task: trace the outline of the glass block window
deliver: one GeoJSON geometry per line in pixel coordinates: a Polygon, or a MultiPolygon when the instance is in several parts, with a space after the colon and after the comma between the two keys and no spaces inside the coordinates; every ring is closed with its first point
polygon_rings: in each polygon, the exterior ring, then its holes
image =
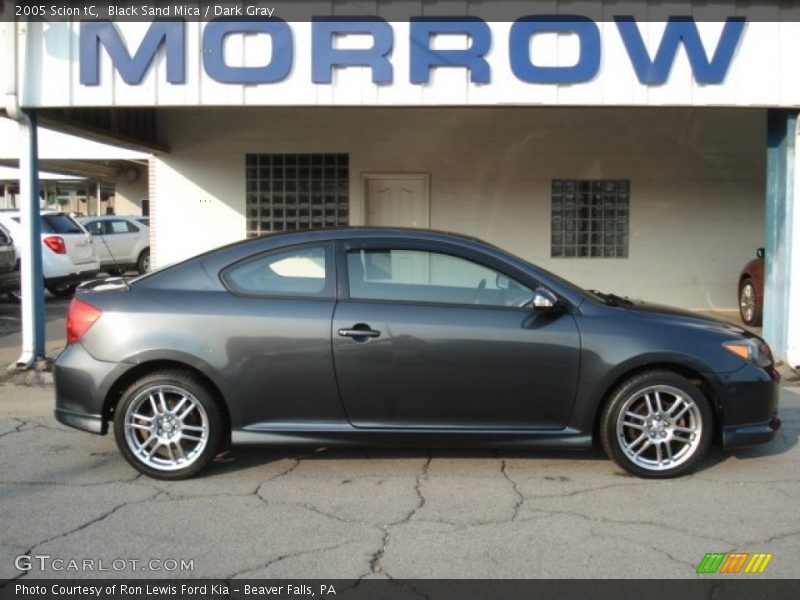
{"type": "Polygon", "coordinates": [[[551,194],[551,258],[627,258],[629,245],[630,180],[553,180],[551,194]]]}
{"type": "Polygon", "coordinates": [[[331,227],[349,224],[349,156],[345,154],[247,154],[246,159],[246,208],[248,237],[256,237],[262,234],[277,231],[287,231],[331,227]]]}

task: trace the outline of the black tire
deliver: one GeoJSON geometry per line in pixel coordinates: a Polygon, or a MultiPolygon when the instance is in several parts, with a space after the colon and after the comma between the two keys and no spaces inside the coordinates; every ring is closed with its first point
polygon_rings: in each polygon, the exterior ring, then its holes
{"type": "MultiPolygon", "coordinates": [[[[166,480],[177,480],[191,477],[203,469],[217,455],[226,436],[222,415],[215,396],[205,385],[190,373],[179,370],[166,370],[149,374],[132,383],[123,393],[117,405],[114,415],[114,433],[117,446],[124,457],[135,469],[152,478],[166,480]],[[180,467],[179,462],[175,461],[173,449],[175,442],[147,447],[149,449],[158,448],[155,458],[163,461],[172,460],[175,464],[171,466],[155,467],[147,463],[144,458],[136,454],[130,444],[129,436],[133,430],[126,427],[126,420],[129,408],[135,403],[143,402],[143,396],[149,398],[147,391],[161,388],[174,388],[190,395],[202,408],[207,419],[208,430],[204,448],[192,456],[191,452],[186,453],[186,458],[192,460],[184,467],[180,467]]],[[[153,431],[145,431],[139,437],[153,436],[153,431]]],[[[194,424],[200,424],[199,410],[195,409],[198,421],[194,424]]],[[[155,437],[156,441],[160,443],[160,438],[155,437]]],[[[169,408],[175,410],[176,404],[169,408]]]]}
{"type": "Polygon", "coordinates": [[[67,298],[73,296],[79,284],[68,284],[70,285],[59,286],[47,285],[46,288],[50,294],[56,297],[61,298],[67,298]]]}
{"type": "Polygon", "coordinates": [[[761,298],[757,290],[753,279],[749,277],[745,277],[740,283],[738,296],[740,317],[743,323],[748,326],[757,327],[762,325],[763,306],[761,298]],[[752,309],[752,313],[748,311],[745,305],[746,300],[745,298],[748,288],[754,305],[752,309]]]}
{"type": "Polygon", "coordinates": [[[621,467],[633,475],[645,478],[670,478],[688,473],[706,453],[713,437],[714,423],[712,410],[708,400],[702,391],[688,379],[671,371],[647,371],[632,377],[620,385],[611,395],[602,413],[599,430],[600,440],[605,453],[621,467]],[[657,413],[658,418],[639,416],[637,406],[654,404],[656,391],[659,398],[657,413]],[[669,468],[667,460],[661,465],[662,456],[668,453],[670,457],[675,456],[675,465],[669,468]],[[673,417],[686,407],[686,412],[677,419],[670,419],[668,406],[674,407],[673,417]],[[699,422],[699,434],[683,433],[687,430],[699,422]],[[638,435],[645,436],[640,445],[634,445],[632,438],[638,435]],[[621,425],[620,417],[623,410],[627,411],[623,421],[634,425],[621,425]],[[635,418],[626,416],[632,411],[637,413],[635,418]],[[641,456],[633,457],[638,451],[644,449],[641,456]],[[633,428],[638,424],[642,424],[641,431],[633,428]],[[676,450],[686,448],[682,455],[676,450]],[[645,393],[650,397],[646,400],[642,397],[645,393]],[[628,450],[622,446],[628,443],[628,450]],[[642,464],[649,461],[656,464],[642,464]],[[687,443],[682,442],[685,435],[687,443]]]}
{"type": "Polygon", "coordinates": [[[137,269],[140,274],[144,274],[148,272],[150,268],[150,252],[149,248],[147,248],[141,252],[137,260],[137,269]]]}

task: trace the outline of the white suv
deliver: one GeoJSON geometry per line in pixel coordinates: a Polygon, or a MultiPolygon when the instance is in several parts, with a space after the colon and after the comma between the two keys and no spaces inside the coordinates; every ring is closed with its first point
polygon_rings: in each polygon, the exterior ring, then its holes
{"type": "MultiPolygon", "coordinates": [[[[80,282],[97,276],[100,268],[91,235],[78,223],[65,213],[47,211],[41,213],[42,262],[45,288],[53,295],[63,297],[72,295],[80,282]]],[[[18,244],[22,236],[19,211],[1,211],[0,220],[18,244]]],[[[16,251],[21,260],[26,260],[17,244],[16,251]]]]}
{"type": "Polygon", "coordinates": [[[107,215],[107,216],[84,217],[77,220],[91,233],[95,240],[95,247],[101,267],[107,271],[122,271],[132,268],[143,274],[149,271],[150,265],[150,249],[149,220],[145,217],[107,215]]]}

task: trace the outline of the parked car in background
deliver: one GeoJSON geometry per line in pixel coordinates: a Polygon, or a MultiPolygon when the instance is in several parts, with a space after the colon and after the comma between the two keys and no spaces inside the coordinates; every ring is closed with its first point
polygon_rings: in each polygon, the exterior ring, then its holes
{"type": "Polygon", "coordinates": [[[756,253],[757,257],[749,262],[742,271],[739,278],[738,293],[740,317],[747,326],[761,326],[763,318],[764,288],[764,259],[765,253],[764,248],[759,248],[756,253]]]}
{"type": "MultiPolygon", "coordinates": [[[[40,214],[42,250],[42,262],[45,288],[52,294],[61,297],[71,296],[80,282],[95,278],[100,269],[91,235],[76,221],[63,212],[47,211],[40,214]]],[[[16,242],[17,257],[24,262],[25,258],[18,243],[21,237],[20,211],[0,211],[0,223],[9,230],[16,242]]]]}
{"type": "Polygon", "coordinates": [[[110,215],[106,216],[87,217],[79,220],[83,225],[96,239],[95,247],[101,267],[107,271],[135,269],[142,274],[148,272],[150,268],[150,238],[148,225],[149,221],[142,217],[110,215]]]}
{"type": "Polygon", "coordinates": [[[18,291],[20,286],[20,277],[19,264],[13,239],[8,231],[4,226],[0,225],[0,294],[13,293],[18,291]]]}
{"type": "Polygon", "coordinates": [[[589,448],[596,439],[620,466],[639,477],[670,477],[685,473],[705,454],[714,439],[725,448],[768,442],[778,431],[779,378],[766,342],[743,328],[702,315],[585,290],[515,256],[473,238],[425,230],[344,228],[269,235],[220,248],[125,283],[118,278],[81,285],[67,312],[67,345],[55,363],[56,418],[67,425],[103,435],[112,427],[122,455],[144,474],[165,479],[188,478],[210,462],[224,443],[348,445],[402,444],[500,447],[589,448]]]}

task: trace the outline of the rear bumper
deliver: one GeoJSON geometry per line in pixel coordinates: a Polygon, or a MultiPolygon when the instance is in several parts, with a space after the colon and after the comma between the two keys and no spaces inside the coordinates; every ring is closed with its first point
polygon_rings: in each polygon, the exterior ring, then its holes
{"type": "Polygon", "coordinates": [[[73,273],[66,275],[55,277],[48,277],[45,281],[46,285],[58,287],[59,286],[71,285],[80,283],[84,281],[96,278],[100,272],[99,268],[92,267],[92,269],[73,273]]]}
{"type": "Polygon", "coordinates": [[[102,415],[97,415],[78,413],[59,408],[56,408],[54,412],[56,420],[65,425],[81,430],[96,434],[103,435],[107,432],[107,422],[103,419],[102,415]]]}
{"type": "Polygon", "coordinates": [[[68,345],[59,355],[54,365],[53,372],[55,391],[55,415],[57,420],[66,425],[94,433],[105,434],[108,428],[109,411],[105,403],[112,386],[133,364],[100,361],[93,358],[80,343],[68,345]]]}
{"type": "Polygon", "coordinates": [[[15,270],[13,271],[4,273],[0,273],[0,293],[15,291],[20,289],[20,270],[15,270]]]}

